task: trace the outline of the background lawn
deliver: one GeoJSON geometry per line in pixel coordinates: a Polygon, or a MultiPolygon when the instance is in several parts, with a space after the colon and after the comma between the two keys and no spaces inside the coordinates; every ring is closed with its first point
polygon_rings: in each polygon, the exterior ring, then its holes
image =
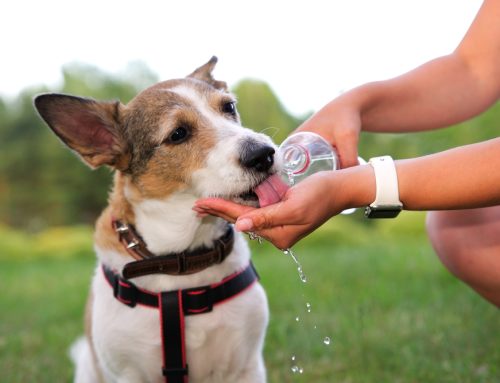
{"type": "MultiPolygon", "coordinates": [[[[484,301],[453,277],[440,265],[423,233],[423,214],[403,213],[397,220],[359,223],[349,217],[338,217],[295,247],[294,251],[302,263],[308,282],[302,283],[291,259],[268,244],[252,243],[254,260],[268,294],[271,316],[266,343],[265,353],[269,382],[500,382],[500,318],[498,310],[484,301]],[[302,374],[291,372],[294,365],[304,370],[302,374]],[[323,343],[324,337],[332,338],[329,346],[323,343]]],[[[72,367],[67,355],[70,344],[82,331],[82,312],[95,262],[91,242],[91,227],[55,228],[35,235],[28,235],[3,228],[0,232],[0,382],[67,382],[71,380],[72,367]]]]}

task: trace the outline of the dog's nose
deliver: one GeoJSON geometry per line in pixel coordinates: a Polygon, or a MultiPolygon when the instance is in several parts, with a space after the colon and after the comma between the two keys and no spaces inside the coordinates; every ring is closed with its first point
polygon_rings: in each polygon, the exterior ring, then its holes
{"type": "Polygon", "coordinates": [[[259,172],[265,172],[269,170],[274,163],[274,157],[275,149],[267,144],[253,143],[247,145],[242,151],[240,160],[242,165],[247,168],[255,170],[259,172]]]}

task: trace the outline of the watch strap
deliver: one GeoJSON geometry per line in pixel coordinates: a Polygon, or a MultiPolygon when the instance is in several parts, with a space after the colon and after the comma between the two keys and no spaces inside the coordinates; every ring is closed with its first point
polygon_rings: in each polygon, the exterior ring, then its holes
{"type": "Polygon", "coordinates": [[[369,160],[369,164],[373,167],[375,175],[376,185],[376,196],[374,202],[367,208],[366,215],[370,218],[384,218],[395,217],[402,209],[402,204],[399,198],[399,192],[396,168],[392,157],[389,156],[373,157],[369,160]]]}

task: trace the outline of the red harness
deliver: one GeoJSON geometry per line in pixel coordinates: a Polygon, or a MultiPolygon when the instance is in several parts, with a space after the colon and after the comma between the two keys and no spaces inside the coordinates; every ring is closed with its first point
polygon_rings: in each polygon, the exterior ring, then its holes
{"type": "Polygon", "coordinates": [[[188,368],[186,357],[184,334],[184,316],[189,315],[194,315],[206,313],[212,311],[213,307],[237,296],[255,283],[260,278],[251,262],[245,269],[230,275],[217,283],[190,289],[169,291],[156,293],[139,288],[132,283],[104,265],[102,267],[105,278],[113,289],[113,293],[115,298],[132,309],[138,305],[153,308],[158,308],[160,315],[163,361],[162,373],[167,383],[188,383],[188,368]]]}

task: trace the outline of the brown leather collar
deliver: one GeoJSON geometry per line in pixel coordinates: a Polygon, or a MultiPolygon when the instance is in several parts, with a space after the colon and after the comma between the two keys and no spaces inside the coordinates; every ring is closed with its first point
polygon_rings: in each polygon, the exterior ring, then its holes
{"type": "Polygon", "coordinates": [[[123,270],[123,276],[128,279],[151,274],[158,274],[185,275],[195,273],[203,270],[215,264],[219,264],[231,253],[234,242],[234,232],[232,226],[228,224],[227,230],[223,236],[215,240],[212,247],[208,248],[203,247],[189,251],[185,251],[178,253],[173,253],[157,256],[149,251],[144,241],[136,231],[132,225],[120,220],[113,220],[112,224],[114,229],[117,233],[120,241],[128,252],[136,261],[126,264],[123,270]]]}

